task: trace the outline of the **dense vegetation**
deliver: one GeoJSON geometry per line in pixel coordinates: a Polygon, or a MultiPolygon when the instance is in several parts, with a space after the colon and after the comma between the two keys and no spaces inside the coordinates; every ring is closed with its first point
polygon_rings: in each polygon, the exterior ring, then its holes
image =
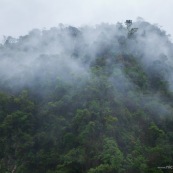
{"type": "Polygon", "coordinates": [[[132,173],[136,172],[147,173],[156,173],[171,172],[171,169],[158,169],[173,164],[173,96],[171,83],[173,72],[172,68],[173,46],[166,34],[156,26],[143,21],[136,21],[136,26],[140,29],[128,39],[126,29],[122,24],[110,25],[106,24],[100,25],[95,28],[88,28],[60,27],[42,31],[34,30],[27,35],[16,39],[8,36],[0,49],[1,66],[0,73],[0,173],[117,173],[132,173]]]}

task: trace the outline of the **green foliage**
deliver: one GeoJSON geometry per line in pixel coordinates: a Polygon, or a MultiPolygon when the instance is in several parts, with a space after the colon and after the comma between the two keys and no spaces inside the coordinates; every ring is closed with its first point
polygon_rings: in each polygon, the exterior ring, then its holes
{"type": "Polygon", "coordinates": [[[41,94],[32,87],[11,93],[11,91],[1,91],[0,96],[0,172],[5,173],[15,172],[16,173],[86,173],[128,173],[139,172],[143,173],[152,172],[164,172],[157,167],[171,165],[173,162],[173,140],[172,129],[173,98],[162,78],[159,78],[158,87],[155,86],[155,74],[149,75],[141,65],[139,60],[130,55],[106,55],[96,58],[89,68],[90,77],[82,84],[77,85],[77,81],[80,82],[85,79],[79,79],[77,74],[73,76],[76,80],[72,81],[63,81],[63,79],[57,78],[51,83],[49,80],[45,83],[39,83],[44,89],[44,94],[41,94]],[[152,93],[159,92],[163,99],[152,93]],[[160,82],[164,82],[163,86],[160,82]]]}
{"type": "Polygon", "coordinates": [[[104,164],[108,164],[113,168],[111,169],[118,170],[121,168],[123,159],[123,155],[119,148],[118,147],[114,139],[109,138],[105,138],[104,141],[103,145],[103,149],[102,153],[100,157],[104,164]]]}
{"type": "Polygon", "coordinates": [[[112,167],[111,169],[110,165],[106,164],[101,164],[95,168],[91,168],[87,173],[111,173],[112,171],[112,167]]]}

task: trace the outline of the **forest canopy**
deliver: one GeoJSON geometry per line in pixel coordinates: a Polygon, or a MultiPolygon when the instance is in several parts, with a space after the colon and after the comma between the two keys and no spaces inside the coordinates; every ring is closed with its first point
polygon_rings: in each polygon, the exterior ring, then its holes
{"type": "Polygon", "coordinates": [[[24,36],[18,38],[6,37],[4,41],[0,46],[0,172],[5,173],[118,173],[132,173],[136,172],[147,173],[162,173],[171,171],[173,166],[173,44],[166,32],[157,26],[140,19],[133,23],[132,28],[138,28],[137,32],[130,33],[124,24],[120,23],[114,24],[102,24],[91,27],[87,26],[78,28],[71,26],[60,25],[56,27],[45,30],[34,29],[24,36]]]}

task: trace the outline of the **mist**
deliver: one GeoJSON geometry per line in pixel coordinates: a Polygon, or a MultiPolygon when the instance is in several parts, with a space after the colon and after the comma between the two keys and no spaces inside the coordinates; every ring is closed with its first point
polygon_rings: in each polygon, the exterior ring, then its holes
{"type": "MultiPolygon", "coordinates": [[[[139,17],[131,27],[134,28],[138,28],[138,31],[132,34],[130,38],[128,36],[128,31],[125,24],[118,22],[115,24],[111,24],[103,23],[95,26],[75,27],[61,24],[57,27],[53,27],[48,30],[44,30],[34,29],[27,34],[18,38],[6,37],[0,48],[0,85],[1,89],[9,90],[14,93],[26,89],[31,90],[38,94],[43,95],[47,94],[53,91],[58,87],[57,84],[62,82],[79,89],[85,88],[85,86],[92,80],[93,76],[92,67],[96,64],[103,66],[105,66],[105,72],[108,76],[109,80],[107,81],[113,88],[115,96],[117,92],[120,100],[124,100],[128,94],[130,98],[129,90],[136,96],[139,98],[140,106],[144,106],[143,103],[147,104],[147,100],[152,97],[159,106],[156,114],[170,114],[171,107],[164,107],[164,99],[157,85],[157,81],[162,81],[167,83],[167,88],[171,94],[173,90],[173,58],[173,45],[165,31],[160,28],[156,25],[153,25],[139,17]],[[141,80],[135,77],[130,77],[126,72],[126,67],[131,67],[128,61],[131,61],[132,56],[137,63],[140,69],[149,78],[147,79],[155,82],[148,85],[156,85],[154,90],[147,94],[139,87],[146,87],[144,83],[140,84],[134,80],[141,80]]],[[[77,94],[78,91],[72,90],[73,95],[77,94]]]]}
{"type": "Polygon", "coordinates": [[[89,78],[91,64],[100,56],[108,56],[106,63],[111,64],[118,56],[125,55],[133,55],[145,71],[151,73],[157,73],[163,76],[163,79],[169,83],[169,88],[172,92],[172,66],[173,62],[172,58],[173,54],[173,46],[168,34],[157,26],[149,23],[140,18],[135,22],[133,23],[133,27],[137,27],[138,31],[134,34],[133,38],[127,38],[127,31],[126,27],[123,23],[111,24],[107,24],[105,23],[91,27],[87,26],[78,28],[71,26],[66,26],[60,23],[59,27],[55,27],[48,30],[44,30],[34,29],[27,34],[18,38],[6,37],[0,49],[0,55],[1,59],[0,64],[0,77],[1,85],[8,85],[12,88],[26,86],[32,86],[38,79],[43,81],[48,79],[55,80],[59,77],[66,81],[71,81],[79,75],[84,80],[89,78]]]}

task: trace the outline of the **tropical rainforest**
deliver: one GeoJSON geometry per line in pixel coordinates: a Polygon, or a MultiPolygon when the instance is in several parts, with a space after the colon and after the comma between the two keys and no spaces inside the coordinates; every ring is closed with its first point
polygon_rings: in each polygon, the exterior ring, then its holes
{"type": "Polygon", "coordinates": [[[26,35],[15,38],[10,36],[6,37],[0,47],[0,173],[7,173],[130,173],[158,173],[171,172],[173,168],[173,44],[169,35],[157,25],[148,23],[139,17],[128,29],[123,23],[109,24],[104,23],[94,26],[84,26],[78,28],[61,24],[57,27],[42,30],[34,29],[26,35]],[[139,29],[132,33],[134,27],[139,29]]]}

